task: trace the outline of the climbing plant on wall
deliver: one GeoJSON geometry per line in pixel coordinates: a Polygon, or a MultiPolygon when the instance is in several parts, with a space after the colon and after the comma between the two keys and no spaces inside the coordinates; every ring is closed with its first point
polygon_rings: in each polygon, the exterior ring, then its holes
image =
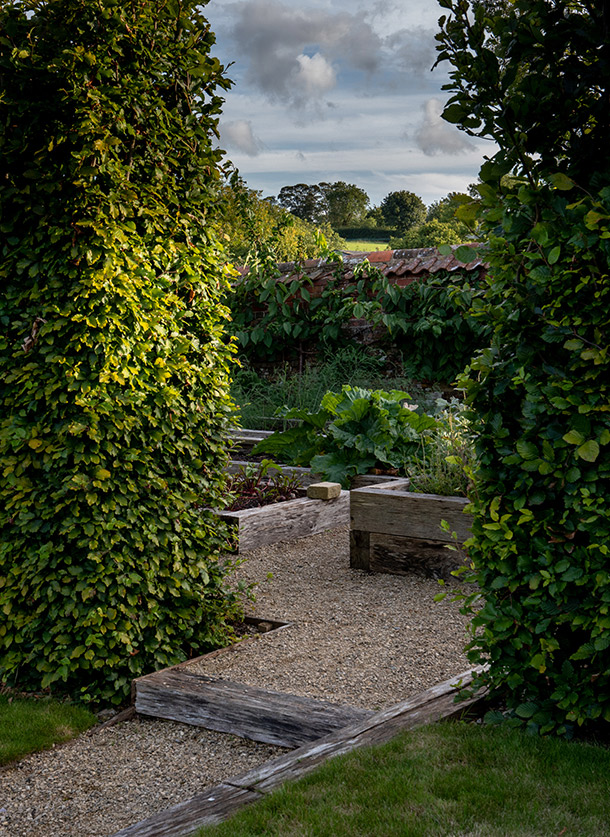
{"type": "Polygon", "coordinates": [[[365,320],[375,332],[375,345],[401,352],[405,366],[413,376],[425,379],[452,381],[468,362],[477,348],[486,345],[489,328],[484,321],[469,314],[471,307],[482,293],[484,285],[476,275],[466,271],[440,272],[415,281],[403,287],[388,280],[379,268],[365,261],[355,266],[352,279],[346,279],[342,261],[338,260],[332,276],[317,289],[305,270],[295,269],[294,275],[287,280],[281,275],[272,257],[262,257],[250,264],[248,274],[236,282],[228,301],[232,314],[232,329],[239,343],[240,355],[253,360],[289,358],[303,345],[311,352],[322,345],[331,350],[351,342],[350,320],[365,320]]]}

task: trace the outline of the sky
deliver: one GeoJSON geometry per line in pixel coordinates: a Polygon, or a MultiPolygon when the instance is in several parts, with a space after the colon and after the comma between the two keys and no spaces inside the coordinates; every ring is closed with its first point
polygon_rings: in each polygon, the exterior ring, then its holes
{"type": "Polygon", "coordinates": [[[217,37],[214,53],[227,68],[226,75],[235,83],[226,95],[220,123],[221,145],[250,188],[260,191],[263,197],[276,196],[283,185],[344,181],[364,189],[375,207],[391,192],[405,189],[418,194],[427,205],[453,191],[463,191],[475,180],[485,155],[494,153],[490,142],[471,138],[439,117],[449,94],[441,89],[451,71],[447,62],[431,72],[436,56],[434,38],[443,9],[432,0],[209,0],[203,11],[217,37]]]}

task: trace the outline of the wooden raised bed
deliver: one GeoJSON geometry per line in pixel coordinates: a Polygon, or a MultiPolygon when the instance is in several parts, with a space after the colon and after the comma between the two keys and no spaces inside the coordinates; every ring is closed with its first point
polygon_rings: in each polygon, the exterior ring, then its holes
{"type": "MultiPolygon", "coordinates": [[[[323,479],[322,475],[313,473],[311,468],[300,467],[283,464],[278,463],[278,467],[283,474],[290,476],[298,476],[303,487],[306,487],[313,483],[318,482],[323,479]]],[[[351,483],[351,490],[372,485],[379,485],[394,481],[396,477],[380,474],[364,474],[354,476],[351,483]]],[[[233,474],[248,466],[255,464],[248,460],[232,459],[227,467],[227,473],[233,474]]]]}
{"type": "MultiPolygon", "coordinates": [[[[246,452],[259,442],[271,435],[273,431],[269,431],[246,429],[231,430],[230,436],[233,441],[242,451],[246,452]]],[[[277,463],[281,472],[290,476],[295,475],[299,477],[304,487],[324,479],[318,474],[312,473],[311,468],[300,467],[277,463]]],[[[393,480],[394,477],[376,474],[356,475],[351,482],[351,489],[372,485],[381,484],[393,480]]],[[[254,464],[249,460],[237,458],[232,458],[227,468],[227,473],[235,473],[246,466],[254,464]]]]}
{"type": "Polygon", "coordinates": [[[350,501],[350,567],[358,569],[404,575],[418,569],[429,575],[443,577],[462,562],[462,554],[447,549],[447,544],[456,543],[451,533],[456,532],[458,545],[462,543],[470,536],[470,519],[463,511],[469,501],[465,498],[408,492],[409,479],[400,479],[380,485],[365,487],[352,491],[350,501]],[[440,526],[442,519],[449,523],[449,532],[445,532],[440,526]]]}
{"type": "MultiPolygon", "coordinates": [[[[315,500],[305,497],[257,508],[238,511],[222,511],[217,513],[221,518],[237,527],[237,552],[240,553],[285,540],[297,539],[349,524],[350,514],[349,491],[342,491],[340,497],[332,500],[315,500]]],[[[311,469],[277,463],[281,472],[289,476],[298,476],[304,488],[323,479],[319,474],[312,473],[311,469]]],[[[271,435],[271,431],[242,429],[231,432],[232,439],[246,448],[271,435]]],[[[394,477],[376,474],[366,474],[353,477],[352,490],[368,486],[379,486],[396,482],[394,477]]],[[[230,460],[227,471],[233,473],[254,463],[245,460],[230,460]]]]}
{"type": "Polygon", "coordinates": [[[349,523],[349,491],[341,491],[340,497],[329,500],[320,500],[304,497],[256,508],[230,512],[226,511],[216,512],[220,518],[236,526],[237,532],[237,551],[240,553],[281,541],[301,538],[320,533],[349,523]]]}

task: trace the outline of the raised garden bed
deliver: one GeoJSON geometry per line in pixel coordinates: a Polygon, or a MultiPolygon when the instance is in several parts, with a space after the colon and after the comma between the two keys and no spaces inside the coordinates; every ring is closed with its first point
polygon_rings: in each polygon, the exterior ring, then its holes
{"type": "Polygon", "coordinates": [[[220,518],[235,526],[237,552],[243,552],[282,541],[301,538],[320,533],[349,523],[349,491],[341,491],[339,497],[329,500],[311,499],[305,496],[296,499],[270,505],[236,511],[225,511],[217,512],[220,518]]]}
{"type": "MultiPolygon", "coordinates": [[[[235,473],[245,467],[268,456],[263,453],[256,459],[249,459],[250,452],[256,444],[271,435],[274,431],[268,431],[248,429],[233,430],[230,435],[234,445],[234,455],[227,468],[227,473],[235,473]]],[[[293,466],[277,463],[282,473],[288,475],[296,475],[301,479],[301,484],[305,487],[322,479],[320,474],[313,473],[311,468],[293,466]]],[[[359,488],[371,485],[382,484],[395,479],[393,475],[374,473],[355,475],[351,482],[351,489],[359,488]]]]}
{"type": "Polygon", "coordinates": [[[417,570],[429,576],[445,577],[462,562],[462,553],[448,550],[447,545],[455,542],[451,533],[456,532],[458,545],[462,543],[470,536],[470,519],[463,511],[469,501],[465,498],[409,492],[409,479],[399,479],[379,485],[360,488],[351,492],[350,505],[350,566],[357,569],[396,574],[406,574],[417,570]],[[440,526],[443,519],[449,524],[449,532],[445,532],[440,526]]]}
{"type": "MultiPolygon", "coordinates": [[[[306,496],[235,510],[217,511],[218,516],[235,527],[235,546],[238,553],[244,552],[281,541],[302,538],[349,524],[349,491],[342,491],[338,497],[331,499],[316,499],[306,496]]],[[[320,481],[320,475],[312,473],[311,469],[275,463],[269,471],[270,479],[279,474],[290,479],[296,477],[301,487],[300,494],[305,495],[309,487],[320,481]]],[[[356,477],[353,482],[355,488],[392,481],[392,477],[376,474],[367,474],[356,477]]],[[[235,440],[247,446],[255,443],[268,434],[263,431],[246,430],[233,434],[235,440]]],[[[248,460],[231,460],[227,469],[229,474],[248,474],[248,468],[257,465],[248,460]]],[[[255,476],[254,483],[259,479],[255,476]]]]}

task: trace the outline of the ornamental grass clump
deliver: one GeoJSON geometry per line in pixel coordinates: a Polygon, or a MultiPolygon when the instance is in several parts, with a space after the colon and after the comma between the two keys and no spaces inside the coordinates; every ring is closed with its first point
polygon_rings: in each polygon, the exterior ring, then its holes
{"type": "Polygon", "coordinates": [[[52,687],[86,700],[122,702],[128,694],[131,679],[226,641],[239,605],[225,583],[228,567],[219,558],[224,533],[214,515],[193,506],[203,496],[207,507],[222,505],[227,421],[232,406],[228,396],[229,349],[222,328],[227,314],[220,301],[228,286],[213,228],[220,158],[215,139],[220,90],[229,85],[217,60],[209,54],[215,37],[193,3],[156,0],[124,4],[111,0],[16,1],[2,4],[0,19],[1,265],[0,344],[0,679],[25,690],[52,687]]]}

